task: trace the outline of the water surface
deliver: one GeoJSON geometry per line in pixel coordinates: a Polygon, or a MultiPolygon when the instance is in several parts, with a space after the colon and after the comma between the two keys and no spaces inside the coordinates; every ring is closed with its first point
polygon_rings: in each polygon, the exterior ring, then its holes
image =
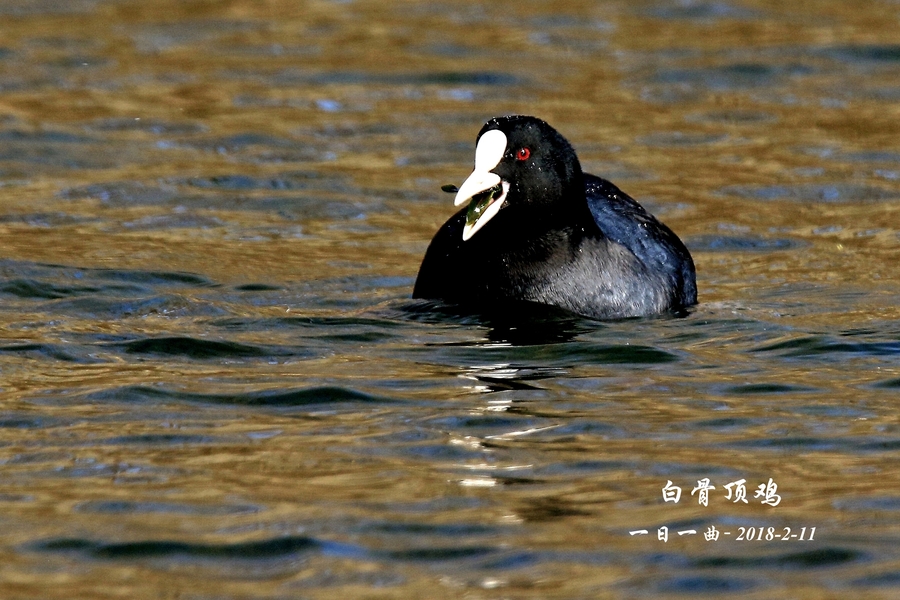
{"type": "Polygon", "coordinates": [[[900,437],[895,407],[900,383],[900,271],[896,217],[900,201],[900,53],[897,3],[650,2],[564,3],[203,2],[87,0],[67,3],[10,1],[0,5],[0,509],[0,593],[4,598],[673,597],[738,593],[752,598],[893,597],[900,582],[900,437]],[[475,137],[484,119],[511,112],[541,115],[573,142],[586,170],[611,179],[657,214],[687,242],[697,263],[700,305],[687,316],[600,323],[561,314],[470,314],[409,297],[427,241],[454,209],[440,185],[461,182],[470,170],[475,137]],[[726,485],[744,480],[747,503],[726,499],[726,485]],[[679,503],[663,501],[666,483],[682,488],[679,503]],[[770,479],[780,500],[754,496],[770,479]],[[704,507],[695,488],[714,485],[704,507]]]}

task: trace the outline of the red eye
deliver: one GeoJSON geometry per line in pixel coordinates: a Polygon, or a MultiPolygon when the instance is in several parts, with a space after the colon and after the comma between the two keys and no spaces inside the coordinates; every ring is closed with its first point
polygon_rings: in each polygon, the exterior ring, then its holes
{"type": "Polygon", "coordinates": [[[525,148],[523,147],[518,150],[516,154],[516,159],[520,161],[527,160],[530,156],[531,153],[529,148],[525,148]]]}

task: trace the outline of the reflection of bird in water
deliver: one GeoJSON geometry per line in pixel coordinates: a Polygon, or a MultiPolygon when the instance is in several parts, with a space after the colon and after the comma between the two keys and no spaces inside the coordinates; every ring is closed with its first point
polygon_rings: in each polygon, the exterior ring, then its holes
{"type": "Polygon", "coordinates": [[[568,372],[561,368],[529,367],[515,367],[507,363],[491,365],[474,365],[466,368],[458,377],[476,381],[480,385],[472,386],[476,390],[484,393],[514,390],[538,390],[543,388],[533,385],[527,382],[564,376],[568,372]]]}

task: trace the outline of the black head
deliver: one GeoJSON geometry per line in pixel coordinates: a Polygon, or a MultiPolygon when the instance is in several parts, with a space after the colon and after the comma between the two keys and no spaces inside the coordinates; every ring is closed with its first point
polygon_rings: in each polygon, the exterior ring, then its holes
{"type": "Polygon", "coordinates": [[[463,238],[467,240],[489,221],[496,217],[498,221],[516,220],[520,227],[526,223],[554,223],[586,210],[583,177],[579,161],[569,142],[546,122],[530,116],[507,116],[490,119],[480,131],[476,144],[475,170],[459,189],[456,198],[456,204],[470,203],[463,238]]]}

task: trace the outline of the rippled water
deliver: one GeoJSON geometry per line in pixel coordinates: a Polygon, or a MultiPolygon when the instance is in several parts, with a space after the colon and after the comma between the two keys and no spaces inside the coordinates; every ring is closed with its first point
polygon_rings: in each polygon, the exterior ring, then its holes
{"type": "Polygon", "coordinates": [[[900,377],[900,302],[897,219],[900,202],[900,6],[895,2],[645,2],[491,3],[76,1],[8,0],[0,4],[0,399],[0,596],[5,598],[638,597],[739,594],[755,598],[894,597],[900,584],[900,430],[896,409],[900,377]],[[474,138],[485,118],[511,111],[546,118],[574,143],[586,170],[609,178],[650,208],[685,239],[697,262],[700,304],[689,316],[601,323],[559,314],[462,314],[450,307],[408,299],[429,237],[454,210],[439,185],[461,182],[471,166],[474,138]],[[729,483],[745,481],[746,504],[726,497],[729,483]],[[714,487],[703,507],[696,489],[705,478],[714,487]],[[682,490],[678,503],[663,501],[668,482],[682,490]],[[772,480],[780,502],[754,494],[772,480]]]}

